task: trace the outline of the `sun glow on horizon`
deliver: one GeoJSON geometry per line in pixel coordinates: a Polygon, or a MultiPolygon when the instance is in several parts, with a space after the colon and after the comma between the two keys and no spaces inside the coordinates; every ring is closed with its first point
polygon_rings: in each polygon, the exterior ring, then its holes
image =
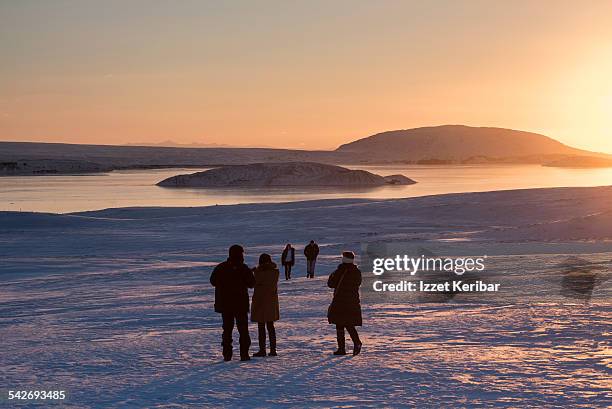
{"type": "Polygon", "coordinates": [[[83,4],[60,0],[44,3],[26,0],[0,3],[0,51],[8,63],[0,65],[0,140],[111,144],[174,142],[242,146],[291,147],[301,149],[333,149],[344,143],[382,131],[448,124],[501,127],[541,133],[574,147],[612,154],[612,27],[609,23],[612,3],[600,0],[579,5],[554,1],[490,3],[486,1],[394,2],[303,2],[254,4],[249,2],[224,3],[187,0],[183,2],[109,0],[105,2],[83,4]]]}

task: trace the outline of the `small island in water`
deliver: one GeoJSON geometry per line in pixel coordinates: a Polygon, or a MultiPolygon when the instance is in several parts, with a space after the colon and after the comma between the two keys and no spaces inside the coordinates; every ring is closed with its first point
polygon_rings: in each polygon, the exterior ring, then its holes
{"type": "Polygon", "coordinates": [[[382,176],[363,170],[352,170],[339,166],[308,162],[290,162],[288,163],[258,163],[245,165],[225,166],[201,172],[174,176],[161,181],[156,185],[164,187],[194,187],[198,188],[215,187],[245,187],[308,186],[318,187],[335,186],[360,187],[367,186],[402,185],[409,185],[417,182],[403,175],[382,176]]]}

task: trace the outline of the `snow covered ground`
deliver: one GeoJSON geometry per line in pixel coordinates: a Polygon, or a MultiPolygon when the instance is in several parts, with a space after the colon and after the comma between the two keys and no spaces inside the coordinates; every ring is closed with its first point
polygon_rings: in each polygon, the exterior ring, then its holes
{"type": "MultiPolygon", "coordinates": [[[[610,342],[612,311],[609,276],[612,257],[612,187],[543,189],[435,196],[396,200],[340,200],[187,208],[125,208],[66,215],[0,212],[0,368],[0,383],[3,392],[8,389],[66,389],[69,396],[63,407],[376,407],[385,406],[452,407],[472,406],[537,407],[603,407],[612,405],[610,342]],[[342,249],[360,250],[364,244],[406,242],[433,244],[451,240],[482,247],[482,252],[505,257],[505,264],[526,268],[537,260],[556,267],[555,260],[573,255],[596,260],[603,268],[592,300],[568,299],[563,303],[544,298],[538,302],[509,302],[416,304],[374,303],[364,296],[363,354],[357,357],[332,357],[336,336],[324,317],[331,295],[323,276],[332,270],[342,249]],[[243,243],[250,266],[261,252],[269,252],[277,259],[286,241],[302,245],[314,237],[321,245],[317,279],[306,281],[304,261],[299,259],[293,281],[280,283],[281,320],[278,324],[279,357],[222,363],[220,352],[220,317],[212,311],[213,291],[207,281],[211,266],[224,259],[228,245],[243,243]]],[[[0,401],[0,406],[20,406],[12,402],[0,401]]],[[[251,326],[252,339],[256,340],[255,326],[251,326]]]]}

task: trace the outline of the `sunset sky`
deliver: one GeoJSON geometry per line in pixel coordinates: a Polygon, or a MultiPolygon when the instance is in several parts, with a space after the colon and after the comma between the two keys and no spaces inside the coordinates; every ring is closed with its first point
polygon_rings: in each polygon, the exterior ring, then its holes
{"type": "Polygon", "coordinates": [[[244,1],[26,1],[0,0],[0,140],[116,144],[166,141],[328,149],[343,143],[381,131],[444,124],[505,127],[543,133],[576,147],[612,153],[612,1],[244,1]]]}

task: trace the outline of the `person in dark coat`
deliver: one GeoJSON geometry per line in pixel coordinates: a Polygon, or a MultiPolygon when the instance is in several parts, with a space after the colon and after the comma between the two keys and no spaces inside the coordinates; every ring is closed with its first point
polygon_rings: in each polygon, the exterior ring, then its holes
{"type": "Polygon", "coordinates": [[[235,323],[239,333],[240,355],[242,361],[249,360],[249,349],[251,341],[248,329],[249,296],[248,288],[253,288],[255,284],[253,272],[244,262],[243,248],[237,244],[230,247],[228,259],[215,267],[210,277],[210,282],[215,288],[215,312],[221,313],[223,324],[223,333],[222,338],[223,356],[225,361],[231,360],[233,352],[232,341],[232,334],[235,323]]]}
{"type": "Polygon", "coordinates": [[[357,355],[361,352],[362,343],[355,327],[362,325],[362,317],[359,293],[359,288],[362,281],[362,273],[354,263],[355,256],[353,252],[346,251],[342,253],[342,262],[334,272],[329,277],[328,282],[328,286],[334,289],[333,299],[328,310],[328,323],[336,325],[338,348],[333,355],[346,355],[345,340],[345,327],[348,332],[354,344],[353,355],[357,355]]]}
{"type": "Polygon", "coordinates": [[[307,262],[307,278],[314,278],[315,265],[317,257],[319,253],[319,246],[312,239],[309,244],[305,247],[304,252],[307,262]]]}
{"type": "Polygon", "coordinates": [[[288,280],[291,278],[291,270],[295,263],[295,249],[290,245],[292,244],[287,244],[281,255],[281,263],[284,267],[285,275],[285,279],[288,280]]]}
{"type": "Polygon", "coordinates": [[[278,287],[279,271],[276,264],[272,262],[270,255],[265,253],[260,255],[258,265],[254,270],[255,284],[251,308],[251,320],[258,323],[258,329],[259,351],[252,356],[258,357],[266,357],[266,327],[267,327],[270,343],[270,356],[277,356],[276,347],[276,335],[274,322],[280,319],[278,295],[278,287]]]}

